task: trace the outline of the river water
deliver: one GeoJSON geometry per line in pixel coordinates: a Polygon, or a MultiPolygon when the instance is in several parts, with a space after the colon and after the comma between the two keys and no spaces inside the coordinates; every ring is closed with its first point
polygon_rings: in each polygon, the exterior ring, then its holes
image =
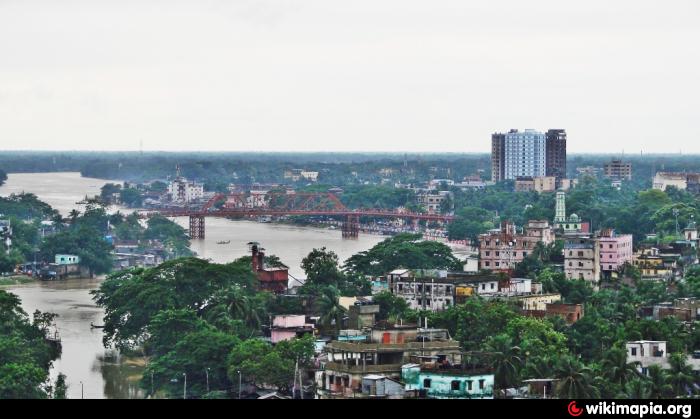
{"type": "MultiPolygon", "coordinates": [[[[21,298],[24,310],[30,314],[35,310],[48,311],[58,314],[57,327],[62,339],[63,353],[52,368],[52,378],[61,372],[67,375],[70,398],[79,398],[84,394],[84,398],[137,398],[143,396],[138,389],[138,382],[143,367],[129,360],[120,359],[117,352],[103,347],[101,329],[91,329],[90,323],[102,324],[103,310],[95,306],[89,292],[99,286],[101,279],[75,279],[58,282],[38,282],[3,288],[16,294],[21,298]]],[[[368,249],[383,239],[379,236],[361,235],[358,239],[342,240],[340,231],[266,223],[209,218],[206,221],[206,239],[193,241],[191,247],[200,257],[210,259],[215,262],[229,262],[248,253],[247,242],[259,241],[269,254],[275,254],[290,267],[290,274],[298,279],[304,276],[300,266],[301,260],[314,248],[325,247],[336,252],[342,261],[355,253],[368,249]],[[231,244],[219,245],[215,243],[229,240],[231,244]]],[[[40,173],[36,174],[9,174],[6,184],[0,187],[0,197],[23,192],[32,193],[59,210],[65,217],[73,208],[82,210],[82,206],[75,203],[87,196],[95,196],[104,184],[116,181],[82,178],[79,173],[40,173]]],[[[187,228],[187,218],[181,218],[176,221],[187,228]]]]}

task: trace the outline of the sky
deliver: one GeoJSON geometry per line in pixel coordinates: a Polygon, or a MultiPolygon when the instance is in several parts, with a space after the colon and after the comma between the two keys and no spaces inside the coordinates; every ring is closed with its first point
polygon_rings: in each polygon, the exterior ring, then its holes
{"type": "Polygon", "coordinates": [[[516,128],[566,128],[569,153],[669,152],[700,153],[700,24],[700,3],[696,0],[590,0],[583,2],[555,0],[189,0],[0,0],[0,150],[340,151],[489,152],[491,133],[516,128]]]}

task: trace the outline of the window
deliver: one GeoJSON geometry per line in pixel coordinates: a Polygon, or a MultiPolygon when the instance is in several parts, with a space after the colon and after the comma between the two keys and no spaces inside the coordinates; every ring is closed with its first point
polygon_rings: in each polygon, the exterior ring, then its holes
{"type": "Polygon", "coordinates": [[[467,387],[468,391],[471,391],[473,388],[473,383],[470,379],[468,382],[467,380],[467,387]]]}
{"type": "Polygon", "coordinates": [[[461,386],[461,382],[457,380],[453,380],[451,383],[451,390],[455,391],[459,391],[461,386]]]}
{"type": "Polygon", "coordinates": [[[493,291],[494,287],[494,284],[492,283],[491,282],[490,287],[493,291]]]}
{"type": "Polygon", "coordinates": [[[637,349],[635,348],[631,348],[631,354],[632,356],[636,356],[637,354],[637,349]]]}
{"type": "Polygon", "coordinates": [[[431,379],[426,378],[426,379],[423,380],[423,387],[426,388],[431,388],[431,379]]]}
{"type": "Polygon", "coordinates": [[[479,382],[479,389],[482,389],[482,391],[485,387],[485,381],[484,379],[480,379],[479,382]]]}

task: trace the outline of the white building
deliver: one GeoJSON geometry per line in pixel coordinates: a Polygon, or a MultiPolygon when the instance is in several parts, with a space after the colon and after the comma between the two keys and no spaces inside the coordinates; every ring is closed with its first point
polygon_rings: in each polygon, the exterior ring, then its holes
{"type": "Polygon", "coordinates": [[[168,186],[168,191],[171,201],[179,203],[189,203],[203,198],[204,194],[204,188],[203,184],[188,180],[182,177],[177,177],[176,179],[172,180],[168,186]]]}
{"type": "Polygon", "coordinates": [[[527,129],[522,132],[514,130],[505,135],[505,151],[504,155],[505,159],[504,165],[505,179],[512,180],[522,176],[537,177],[541,177],[546,176],[546,137],[544,133],[531,129],[527,129]]]}
{"type": "MultiPolygon", "coordinates": [[[[639,371],[646,376],[649,367],[652,365],[657,365],[664,369],[670,369],[669,356],[667,349],[667,345],[666,341],[653,341],[642,340],[638,341],[626,342],[627,358],[627,363],[637,363],[639,371]]],[[[700,370],[700,360],[691,355],[687,357],[686,363],[695,371],[700,370]]]]}

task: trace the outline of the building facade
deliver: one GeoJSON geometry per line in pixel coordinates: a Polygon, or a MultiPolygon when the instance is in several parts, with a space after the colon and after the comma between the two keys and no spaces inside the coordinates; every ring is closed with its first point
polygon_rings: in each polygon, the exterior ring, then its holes
{"type": "Polygon", "coordinates": [[[582,279],[594,283],[598,283],[601,276],[600,251],[599,245],[597,239],[584,235],[567,235],[564,240],[565,274],[567,279],[582,279]]]}
{"type": "Polygon", "coordinates": [[[190,203],[203,198],[204,194],[204,188],[203,184],[191,181],[188,180],[182,177],[178,177],[169,183],[168,188],[168,194],[171,200],[171,201],[179,203],[190,203]]]}
{"type": "Polygon", "coordinates": [[[551,129],[546,132],[546,176],[550,176],[555,177],[558,181],[567,177],[567,168],[566,164],[567,158],[567,135],[565,129],[551,129]]]}
{"type": "Polygon", "coordinates": [[[547,220],[530,220],[523,233],[517,233],[515,225],[509,222],[503,222],[500,229],[492,231],[479,237],[480,269],[498,272],[510,272],[526,257],[532,253],[539,242],[547,246],[554,242],[554,233],[547,220]]]}
{"type": "Polygon", "coordinates": [[[513,180],[520,176],[525,176],[538,177],[546,175],[546,142],[545,135],[538,131],[527,129],[524,132],[512,131],[505,135],[505,180],[513,180]]]}
{"type": "Polygon", "coordinates": [[[407,394],[413,393],[418,397],[441,399],[493,399],[494,376],[492,372],[482,369],[474,370],[458,368],[425,368],[418,364],[407,364],[402,367],[402,380],[405,384],[405,389],[407,394]]]}
{"type": "Polygon", "coordinates": [[[515,180],[515,192],[523,192],[534,191],[539,193],[546,192],[554,192],[556,189],[556,178],[552,176],[546,176],[542,177],[520,177],[515,180]]]}
{"type": "Polygon", "coordinates": [[[607,229],[600,232],[598,236],[598,240],[600,252],[600,257],[601,271],[603,275],[608,276],[617,271],[626,263],[632,263],[633,259],[633,235],[619,235],[612,229],[607,229]]]}
{"type": "Polygon", "coordinates": [[[624,162],[621,160],[612,160],[612,161],[604,165],[604,173],[607,178],[618,181],[623,180],[632,180],[632,164],[628,162],[624,162]]]}

